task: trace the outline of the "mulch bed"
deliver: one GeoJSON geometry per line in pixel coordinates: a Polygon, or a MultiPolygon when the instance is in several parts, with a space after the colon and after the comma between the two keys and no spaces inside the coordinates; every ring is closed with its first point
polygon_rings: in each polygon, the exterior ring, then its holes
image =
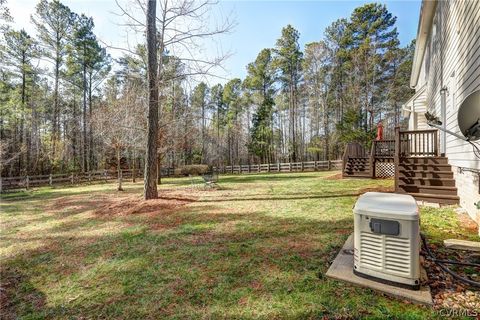
{"type": "MultiPolygon", "coordinates": [[[[430,285],[435,308],[440,309],[450,309],[474,311],[480,310],[480,289],[468,285],[458,281],[448,274],[443,271],[439,266],[429,259],[422,259],[422,263],[426,270],[428,275],[428,281],[423,285],[430,285]]],[[[448,249],[443,247],[439,247],[434,244],[429,244],[429,247],[437,259],[450,260],[480,264],[480,254],[462,250],[448,249]]],[[[480,281],[480,272],[479,268],[464,266],[460,266],[446,265],[449,269],[468,279],[476,281],[480,281]]],[[[422,258],[428,256],[423,247],[421,252],[422,258]]]]}
{"type": "Polygon", "coordinates": [[[121,215],[144,214],[151,214],[171,212],[176,211],[180,208],[192,202],[198,201],[196,197],[186,197],[174,192],[166,192],[162,190],[160,197],[157,199],[145,200],[140,196],[133,196],[116,198],[107,200],[107,204],[95,210],[94,213],[98,215],[121,215]]]}

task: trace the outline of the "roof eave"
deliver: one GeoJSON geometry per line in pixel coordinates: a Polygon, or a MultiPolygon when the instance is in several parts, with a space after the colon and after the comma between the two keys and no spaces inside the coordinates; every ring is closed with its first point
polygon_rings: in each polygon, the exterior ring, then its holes
{"type": "Polygon", "coordinates": [[[423,60],[426,48],[428,37],[431,29],[436,7],[437,5],[437,0],[423,0],[422,3],[419,22],[417,33],[414,56],[413,60],[412,69],[410,80],[410,87],[413,88],[417,85],[421,67],[423,60]]]}

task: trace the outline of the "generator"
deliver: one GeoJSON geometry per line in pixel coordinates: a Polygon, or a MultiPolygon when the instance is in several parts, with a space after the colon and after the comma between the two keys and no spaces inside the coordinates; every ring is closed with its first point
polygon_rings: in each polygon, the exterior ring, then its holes
{"type": "Polygon", "coordinates": [[[368,192],[360,196],[354,207],[354,274],[366,278],[397,286],[416,290],[420,289],[420,265],[419,252],[420,248],[419,215],[418,207],[414,198],[410,195],[374,192],[368,192]]]}

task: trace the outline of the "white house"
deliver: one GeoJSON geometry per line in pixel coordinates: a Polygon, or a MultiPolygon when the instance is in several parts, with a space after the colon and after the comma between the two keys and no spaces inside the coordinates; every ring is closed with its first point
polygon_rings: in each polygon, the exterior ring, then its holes
{"type": "MultiPolygon", "coordinates": [[[[461,135],[457,122],[458,109],[464,99],[471,93],[480,89],[480,0],[424,1],[422,3],[410,82],[410,86],[415,89],[415,94],[403,107],[403,113],[409,118],[409,130],[418,130],[429,129],[424,115],[427,111],[437,116],[442,122],[443,127],[461,135]]],[[[440,130],[439,135],[439,143],[440,153],[448,157],[448,162],[452,167],[461,205],[475,221],[480,224],[480,211],[476,203],[480,204],[480,160],[476,157],[470,144],[440,130]]]]}

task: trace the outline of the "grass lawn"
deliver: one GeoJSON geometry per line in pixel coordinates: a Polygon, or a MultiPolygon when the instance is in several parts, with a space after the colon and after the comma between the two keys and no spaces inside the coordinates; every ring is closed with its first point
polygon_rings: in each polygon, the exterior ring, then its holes
{"type": "MultiPolygon", "coordinates": [[[[424,319],[436,316],[432,309],[388,298],[367,289],[353,287],[324,277],[329,265],[353,229],[352,208],[359,194],[368,188],[391,187],[393,180],[344,180],[326,179],[332,172],[312,173],[220,176],[220,190],[206,190],[191,187],[189,179],[164,179],[161,189],[162,199],[147,203],[140,201],[143,183],[125,183],[125,192],[116,192],[114,184],[104,184],[53,189],[44,188],[31,192],[20,192],[2,196],[0,244],[1,273],[0,308],[3,318],[41,319],[50,318],[188,319],[193,318],[263,319],[282,318],[360,318],[424,319]]],[[[450,237],[479,240],[477,236],[460,228],[454,209],[421,208],[422,229],[435,243],[450,237]]]]}

